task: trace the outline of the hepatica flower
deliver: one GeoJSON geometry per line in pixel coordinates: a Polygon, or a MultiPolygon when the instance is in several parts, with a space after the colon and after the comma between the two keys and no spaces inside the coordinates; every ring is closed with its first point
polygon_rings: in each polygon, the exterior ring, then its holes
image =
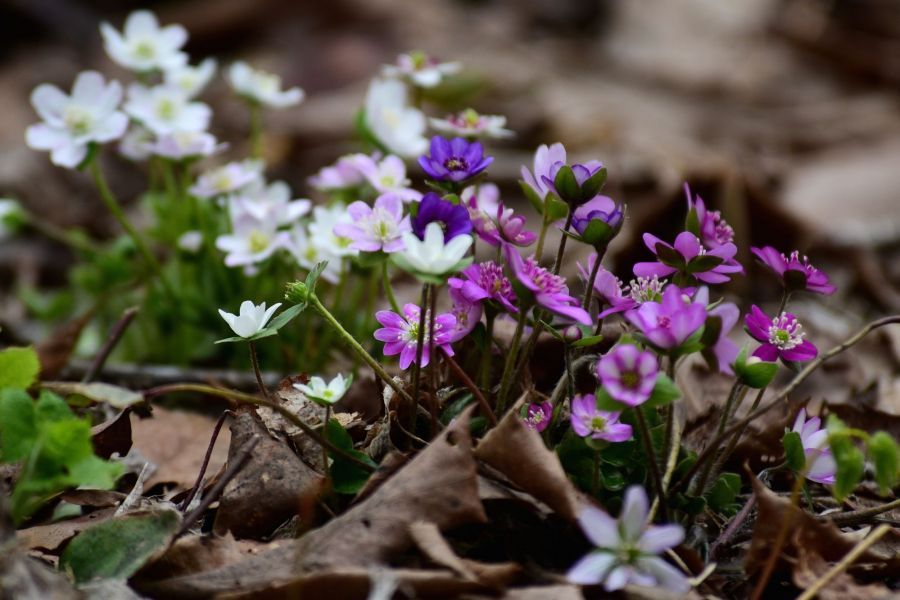
{"type": "Polygon", "coordinates": [[[783,312],[776,317],[771,319],[757,306],[753,305],[745,318],[745,325],[749,334],[755,339],[763,344],[751,354],[765,361],[772,362],[778,359],[788,362],[803,362],[811,360],[817,356],[817,348],[809,341],[804,339],[805,333],[796,317],[792,313],[783,312]]]}
{"type": "Polygon", "coordinates": [[[281,305],[281,303],[277,303],[267,309],[265,301],[259,305],[255,305],[249,300],[245,300],[240,307],[238,316],[219,309],[219,314],[239,337],[249,338],[263,330],[270,319],[275,312],[281,305]]]}
{"type": "Polygon", "coordinates": [[[499,198],[499,190],[495,184],[489,183],[480,185],[468,187],[462,191],[461,197],[463,204],[469,212],[469,217],[476,232],[481,239],[495,247],[499,247],[503,241],[517,246],[524,247],[531,245],[538,236],[533,232],[525,230],[526,220],[524,216],[516,215],[512,209],[506,208],[499,198]]]}
{"type": "Polygon", "coordinates": [[[702,198],[698,195],[692,196],[689,185],[685,182],[684,189],[688,206],[687,230],[698,236],[705,247],[714,248],[733,242],[734,236],[733,228],[723,219],[719,211],[708,211],[702,198]]]}
{"type": "Polygon", "coordinates": [[[448,340],[452,343],[460,340],[467,336],[476,326],[480,320],[483,313],[483,308],[481,302],[472,301],[465,296],[460,290],[450,286],[448,292],[452,302],[450,313],[456,318],[456,324],[448,340]]]}
{"type": "Polygon", "coordinates": [[[484,149],[481,143],[464,139],[459,137],[448,140],[440,136],[435,136],[431,139],[430,148],[430,154],[419,157],[418,161],[420,166],[430,178],[436,181],[462,182],[472,178],[484,171],[494,161],[493,157],[484,156],[484,149]]]}
{"type": "Polygon", "coordinates": [[[315,238],[310,235],[305,224],[297,223],[288,233],[287,249],[294,257],[299,265],[304,269],[311,270],[320,262],[326,261],[325,269],[321,273],[320,278],[333,284],[337,284],[341,276],[342,266],[342,257],[335,255],[332,251],[330,245],[323,244],[320,238],[315,238]]]}
{"type": "MultiPolygon", "coordinates": [[[[602,309],[598,315],[598,320],[610,315],[633,309],[638,303],[630,296],[625,294],[620,280],[612,273],[600,266],[593,283],[593,294],[600,300],[602,309]]],[[[580,275],[587,285],[588,281],[598,256],[595,252],[588,256],[586,267],[579,263],[577,264],[580,275]]]]}
{"type": "Polygon", "coordinates": [[[427,227],[432,223],[438,223],[444,233],[445,241],[449,242],[456,237],[469,234],[474,229],[466,207],[442,199],[437,193],[427,193],[419,204],[417,213],[411,223],[413,231],[420,239],[424,239],[427,227]]]}
{"type": "Polygon", "coordinates": [[[186,64],[187,56],[181,49],[188,37],[185,28],[178,24],[160,27],[157,18],[151,11],[139,10],[131,13],[127,18],[121,33],[107,23],[101,24],[100,29],[107,54],[119,65],[137,72],[173,69],[186,64]]]}
{"type": "Polygon", "coordinates": [[[319,247],[326,249],[328,253],[338,257],[349,257],[356,256],[359,251],[352,246],[352,240],[337,233],[336,229],[339,225],[351,223],[353,218],[342,203],[335,203],[330,206],[316,206],[313,210],[313,218],[308,227],[310,235],[319,247]]]}
{"type": "Polygon", "coordinates": [[[801,256],[797,250],[786,256],[770,246],[761,248],[751,247],[751,250],[763,264],[773,271],[781,280],[782,284],[788,292],[799,291],[807,291],[827,295],[833,294],[836,289],[829,281],[827,275],[809,263],[809,259],[805,256],[801,256]]]}
{"type": "Polygon", "coordinates": [[[304,99],[304,91],[298,87],[283,90],[280,76],[253,68],[243,61],[239,61],[232,64],[228,72],[229,83],[237,94],[252,103],[274,108],[285,108],[299,104],[304,99]]]}
{"type": "Polygon", "coordinates": [[[350,204],[347,209],[352,221],[335,225],[334,234],[351,240],[350,247],[365,252],[375,252],[380,251],[391,253],[404,249],[402,234],[411,231],[409,216],[403,216],[403,200],[395,193],[386,193],[378,197],[372,207],[362,201],[357,201],[350,204]]]}
{"type": "Polygon", "coordinates": [[[365,124],[376,139],[389,151],[402,157],[408,158],[422,154],[428,148],[428,141],[425,137],[426,123],[424,114],[417,109],[408,105],[408,87],[396,79],[376,79],[371,82],[367,95],[365,106],[365,124]]]}
{"type": "Polygon", "coordinates": [[[389,155],[379,160],[364,154],[358,154],[351,157],[355,167],[375,190],[378,194],[391,193],[396,194],[405,202],[416,201],[422,198],[421,193],[409,187],[411,183],[407,176],[406,166],[403,160],[397,156],[389,155]]]}
{"type": "Polygon", "coordinates": [[[602,510],[590,505],[584,505],[578,517],[582,530],[596,548],[573,566],[567,574],[569,581],[578,584],[590,585],[603,583],[606,590],[610,592],[620,589],[629,583],[651,587],[661,587],[677,593],[686,593],[691,587],[683,574],[657,556],[668,549],[676,546],[685,538],[682,526],[674,524],[658,526],[648,524],[648,501],[645,491],[640,486],[631,486],[626,490],[621,513],[618,519],[614,519],[602,510]]]}
{"type": "Polygon", "coordinates": [[[48,84],[38,85],[31,94],[31,103],[43,122],[29,126],[26,132],[26,142],[32,149],[51,152],[51,162],[57,165],[70,168],[78,166],[86,157],[89,143],[103,143],[117,139],[123,135],[128,125],[128,118],[117,109],[122,96],[121,85],[115,81],[106,82],[101,74],[93,71],[87,71],[79,74],[74,83],[71,95],[67,95],[55,86],[48,84]]]}
{"type": "Polygon", "coordinates": [[[307,199],[292,199],[292,195],[289,185],[281,180],[266,184],[260,180],[255,180],[243,188],[240,192],[229,197],[229,206],[234,220],[241,213],[247,213],[254,218],[260,221],[273,223],[278,227],[290,225],[309,212],[312,205],[311,201],[307,199]]]}
{"type": "Polygon", "coordinates": [[[544,431],[549,425],[552,419],[553,407],[550,402],[545,401],[540,403],[532,403],[527,406],[526,412],[523,421],[527,427],[540,433],[544,431]]]}
{"type": "Polygon", "coordinates": [[[469,138],[476,138],[480,137],[501,139],[515,136],[514,132],[505,128],[507,120],[505,116],[495,115],[481,115],[473,109],[469,108],[459,113],[449,115],[444,119],[433,118],[429,119],[432,128],[439,133],[446,135],[451,135],[469,138]]]}
{"type": "Polygon", "coordinates": [[[727,243],[711,250],[706,249],[695,234],[688,232],[682,232],[676,238],[673,246],[648,233],[643,234],[644,243],[657,257],[657,262],[639,262],[634,265],[633,273],[639,277],[649,277],[653,276],[664,277],[674,275],[674,282],[680,285],[689,285],[696,281],[712,284],[719,284],[729,281],[734,274],[743,273],[743,267],[733,259],[738,249],[733,243],[727,243]]]}
{"type": "Polygon", "coordinates": [[[408,231],[401,236],[406,249],[393,254],[393,260],[403,269],[412,273],[428,276],[443,276],[462,267],[465,256],[474,239],[469,235],[458,235],[445,243],[444,232],[438,222],[430,222],[426,228],[424,239],[420,240],[418,236],[408,231]]]}
{"type": "Polygon", "coordinates": [[[468,301],[480,303],[486,301],[491,301],[511,313],[518,312],[514,304],[516,297],[510,282],[504,274],[501,266],[493,261],[487,261],[482,263],[472,264],[461,271],[462,278],[453,277],[447,280],[451,289],[458,290],[468,301]]]}
{"type": "Polygon", "coordinates": [[[552,182],[554,177],[559,168],[566,163],[566,151],[562,143],[556,143],[550,146],[544,145],[539,146],[535,153],[533,161],[533,172],[528,170],[523,164],[521,168],[522,179],[542,200],[548,192],[555,191],[552,182]]]}
{"type": "Polygon", "coordinates": [[[620,231],[624,222],[624,211],[608,196],[598,196],[576,209],[573,214],[572,227],[575,231],[579,240],[597,248],[604,248],[620,231]]]}
{"type": "MultiPolygon", "coordinates": [[[[710,367],[729,375],[734,374],[731,366],[739,354],[740,350],[737,345],[728,338],[728,334],[736,324],[740,317],[740,310],[735,304],[727,302],[720,302],[707,311],[706,329],[702,340],[706,346],[702,352],[710,367]],[[707,339],[714,333],[716,339],[707,339]]],[[[707,287],[701,287],[694,296],[694,301],[709,306],[709,291],[707,287]]]]}
{"type": "Polygon", "coordinates": [[[302,384],[296,383],[292,386],[301,392],[309,399],[321,405],[331,405],[337,402],[344,396],[351,386],[353,378],[352,375],[346,378],[341,374],[337,374],[330,382],[326,383],[322,377],[316,376],[311,377],[308,384],[302,384]]]}
{"type": "MultiPolygon", "coordinates": [[[[383,327],[374,332],[374,338],[385,343],[383,352],[387,356],[400,354],[399,366],[404,371],[416,360],[420,315],[420,307],[414,304],[408,303],[403,306],[403,315],[385,310],[376,312],[376,318],[383,327]]],[[[456,318],[451,314],[446,313],[435,316],[434,336],[427,331],[430,316],[426,313],[426,331],[423,338],[423,349],[421,367],[428,366],[433,349],[441,349],[452,357],[451,336],[456,324],[456,318]]]]}
{"type": "Polygon", "coordinates": [[[242,162],[232,162],[201,174],[195,184],[190,188],[190,192],[199,198],[211,198],[237,191],[252,183],[261,181],[263,165],[260,161],[246,160],[242,162]]]}
{"type": "Polygon", "coordinates": [[[155,134],[162,135],[178,132],[196,132],[205,131],[208,127],[212,112],[206,104],[191,101],[180,88],[161,85],[149,88],[139,84],[132,84],[128,90],[128,97],[123,107],[129,115],[155,134]]]}
{"type": "Polygon", "coordinates": [[[324,167],[315,175],[308,178],[307,182],[315,188],[324,191],[328,191],[348,188],[360,185],[366,181],[365,176],[359,171],[358,166],[357,155],[348,155],[340,157],[333,165],[324,167]]]}
{"type": "Polygon", "coordinates": [[[707,315],[705,303],[692,300],[683,290],[674,284],[670,284],[664,290],[660,301],[646,301],[636,308],[625,313],[625,318],[655,347],[664,352],[670,352],[678,349],[704,325],[707,315]]]}
{"type": "Polygon", "coordinates": [[[237,212],[232,214],[232,233],[221,235],[216,239],[216,247],[226,253],[225,265],[229,267],[248,267],[264,261],[271,257],[279,248],[288,248],[289,234],[284,231],[277,231],[277,222],[264,218],[260,219],[247,212],[237,212]]]}
{"type": "Polygon", "coordinates": [[[807,413],[805,409],[801,409],[796,418],[792,430],[800,435],[808,469],[806,474],[806,478],[819,483],[827,485],[834,485],[837,466],[827,442],[827,430],[821,427],[821,421],[819,417],[814,417],[806,420],[807,413]]]}
{"type": "Polygon", "coordinates": [[[572,399],[571,426],[575,433],[581,437],[590,437],[596,440],[604,440],[610,442],[622,442],[632,439],[632,426],[619,422],[620,413],[598,410],[595,396],[591,394],[585,395],[577,395],[572,399]]]}
{"type": "Polygon", "coordinates": [[[655,386],[659,370],[657,358],[653,353],[639,350],[636,346],[629,344],[623,344],[617,346],[598,361],[596,369],[598,377],[603,387],[611,397],[618,401],[633,407],[644,403],[649,399],[655,386]]]}
{"type": "Polygon", "coordinates": [[[206,157],[224,149],[227,144],[218,144],[216,138],[211,134],[204,132],[180,131],[159,136],[150,148],[150,153],[172,160],[178,161],[190,158],[206,157]]]}
{"type": "Polygon", "coordinates": [[[207,86],[215,74],[217,66],[215,59],[208,58],[196,66],[187,65],[187,64],[165,70],[163,80],[166,85],[180,89],[188,98],[193,98],[199,95],[207,86]]]}
{"type": "Polygon", "coordinates": [[[462,66],[456,62],[450,62],[442,63],[422,52],[417,51],[399,55],[395,63],[391,65],[384,65],[383,72],[385,76],[403,78],[419,88],[431,88],[436,86],[447,76],[458,72],[462,66]]]}
{"type": "Polygon", "coordinates": [[[565,279],[540,266],[534,258],[523,259],[517,250],[512,245],[504,245],[504,252],[507,263],[515,278],[517,296],[521,299],[523,294],[529,295],[535,304],[559,315],[586,325],[591,325],[592,321],[588,313],[580,307],[577,299],[569,295],[565,279]]]}

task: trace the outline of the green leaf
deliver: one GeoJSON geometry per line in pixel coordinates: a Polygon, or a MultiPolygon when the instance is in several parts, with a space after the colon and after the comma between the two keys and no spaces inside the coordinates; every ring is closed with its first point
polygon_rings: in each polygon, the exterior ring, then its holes
{"type": "Polygon", "coordinates": [[[793,472],[798,474],[803,472],[806,464],[805,452],[803,446],[801,437],[798,432],[790,431],[783,436],[782,442],[785,450],[786,460],[788,465],[793,472]]]}
{"type": "Polygon", "coordinates": [[[835,483],[832,489],[833,496],[839,501],[843,501],[856,487],[862,478],[864,471],[865,456],[857,446],[843,422],[834,415],[830,415],[827,426],[829,443],[836,466],[835,483]]]}
{"type": "Polygon", "coordinates": [[[106,404],[120,410],[143,401],[143,394],[119,386],[103,383],[57,382],[43,382],[42,387],[53,392],[66,396],[73,395],[83,396],[95,403],[106,404]]]}
{"type": "Polygon", "coordinates": [[[548,222],[552,222],[563,219],[568,216],[569,209],[568,205],[556,197],[551,193],[549,193],[545,199],[545,215],[548,222]]]}
{"type": "Polygon", "coordinates": [[[653,390],[649,399],[646,401],[645,406],[654,407],[665,406],[677,400],[681,397],[681,392],[675,383],[665,373],[659,373],[653,390]]]}
{"type": "Polygon", "coordinates": [[[49,390],[42,390],[35,406],[35,411],[37,422],[42,423],[60,421],[75,418],[70,407],[60,396],[49,390]]]}
{"type": "Polygon", "coordinates": [[[740,492],[741,484],[740,476],[734,473],[722,473],[713,485],[706,497],[707,502],[710,507],[717,510],[730,512],[734,507],[736,496],[740,492]]]}
{"type": "Polygon", "coordinates": [[[544,209],[544,201],[536,191],[528,184],[524,180],[519,180],[518,182],[521,189],[526,198],[532,205],[536,212],[543,215],[544,209]]]}
{"type": "Polygon", "coordinates": [[[295,304],[282,312],[273,318],[265,329],[276,332],[286,325],[306,308],[307,304],[295,304]]]}
{"type": "Polygon", "coordinates": [[[697,256],[687,264],[687,272],[691,274],[702,273],[709,271],[722,264],[723,260],[722,258],[708,254],[705,255],[697,256]]]}
{"type": "Polygon", "coordinates": [[[462,395],[447,406],[442,413],[440,417],[440,422],[446,425],[455,418],[461,414],[464,409],[474,401],[474,396],[470,393],[462,395]]]}
{"type": "Polygon", "coordinates": [[[60,558],[60,569],[72,574],[76,583],[108,579],[128,579],[153,557],[163,551],[171,542],[181,523],[181,515],[171,509],[141,514],[135,514],[107,520],[83,531],[70,542],[60,558]]]}
{"type": "Polygon", "coordinates": [[[16,388],[27,389],[34,384],[40,371],[40,363],[34,348],[30,347],[11,347],[0,351],[0,388],[16,388]]]}
{"type": "Polygon", "coordinates": [[[611,397],[605,389],[601,387],[596,390],[595,396],[598,409],[613,412],[622,412],[632,407],[628,405],[620,402],[611,397]]]}
{"type": "Polygon", "coordinates": [[[573,343],[572,347],[583,348],[591,347],[600,343],[603,339],[603,335],[596,335],[592,336],[585,337],[573,343]]]}
{"type": "MultiPolygon", "coordinates": [[[[357,493],[368,480],[370,473],[358,465],[333,452],[328,452],[332,461],[330,469],[331,473],[333,490],[338,493],[352,495],[357,493]]],[[[354,457],[375,467],[377,466],[367,455],[353,448],[352,438],[336,419],[330,419],[325,429],[328,440],[335,445],[354,457]]]]}
{"type": "Polygon", "coordinates": [[[775,362],[770,362],[762,361],[753,357],[748,358],[748,351],[746,346],[742,348],[734,364],[734,370],[738,379],[742,384],[754,389],[761,389],[768,386],[776,375],[779,365],[775,362]]]}
{"type": "Polygon", "coordinates": [[[0,390],[0,462],[15,462],[27,456],[37,437],[38,433],[33,399],[23,390],[13,389],[0,390]]]}
{"type": "Polygon", "coordinates": [[[607,169],[604,167],[600,169],[582,184],[581,189],[581,194],[583,199],[587,200],[597,195],[604,185],[607,179],[607,169]]]}
{"type": "Polygon", "coordinates": [[[272,336],[277,334],[277,331],[269,328],[264,328],[255,334],[247,338],[236,336],[221,339],[214,342],[215,344],[228,343],[248,342],[272,336]]]}
{"type": "Polygon", "coordinates": [[[882,494],[887,494],[897,483],[900,472],[900,448],[895,440],[887,432],[879,431],[872,436],[868,443],[868,451],[874,466],[876,481],[882,494]]]}

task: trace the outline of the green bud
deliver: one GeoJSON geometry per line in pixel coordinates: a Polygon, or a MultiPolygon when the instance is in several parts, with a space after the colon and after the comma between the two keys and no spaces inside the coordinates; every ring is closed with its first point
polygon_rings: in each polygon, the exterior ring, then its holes
{"type": "Polygon", "coordinates": [[[778,370],[778,364],[774,362],[767,362],[752,356],[748,356],[747,348],[744,346],[733,365],[734,371],[740,383],[750,388],[757,389],[762,389],[770,384],[778,370]]]}

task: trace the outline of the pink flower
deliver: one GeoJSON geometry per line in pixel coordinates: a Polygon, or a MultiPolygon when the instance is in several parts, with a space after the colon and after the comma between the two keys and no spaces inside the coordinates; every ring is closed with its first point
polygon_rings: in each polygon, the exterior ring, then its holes
{"type": "MultiPolygon", "coordinates": [[[[708,310],[707,319],[707,327],[711,327],[710,318],[716,318],[720,319],[720,327],[717,339],[709,344],[708,348],[704,350],[704,356],[711,368],[716,369],[725,374],[732,375],[733,371],[731,367],[740,351],[737,345],[728,338],[728,334],[736,324],[740,317],[740,310],[734,303],[720,302],[713,308],[708,310]]],[[[709,306],[709,289],[703,286],[694,296],[694,301],[709,306]]]]}
{"type": "Polygon", "coordinates": [[[678,286],[671,284],[665,288],[660,302],[650,301],[645,302],[638,307],[625,313],[625,318],[640,331],[650,344],[663,351],[676,350],[704,325],[707,315],[705,303],[694,301],[678,286]]]}
{"type": "Polygon", "coordinates": [[[639,262],[634,265],[633,272],[637,277],[651,277],[655,275],[661,278],[673,275],[675,283],[684,286],[693,284],[698,281],[710,284],[719,284],[729,281],[733,274],[743,273],[743,268],[734,258],[738,248],[731,242],[709,250],[702,245],[698,237],[690,232],[682,232],[677,236],[673,246],[648,233],[643,234],[644,243],[657,257],[657,262],[639,262]]]}
{"type": "Polygon", "coordinates": [[[622,442],[632,439],[632,426],[619,422],[620,413],[598,410],[595,396],[591,394],[577,395],[572,399],[571,425],[576,434],[582,437],[590,437],[594,439],[612,442],[622,442]]]}
{"type": "Polygon", "coordinates": [[[792,430],[800,435],[806,461],[807,468],[806,479],[827,485],[835,484],[836,464],[827,443],[827,431],[821,427],[821,421],[819,417],[814,417],[806,421],[806,409],[801,409],[796,418],[792,430]]]}
{"type": "Polygon", "coordinates": [[[649,399],[655,386],[659,370],[657,358],[653,353],[646,351],[640,351],[636,346],[627,344],[617,346],[598,361],[596,370],[602,386],[613,399],[633,407],[644,403],[649,399]]]}
{"type": "Polygon", "coordinates": [[[524,247],[531,245],[538,236],[533,232],[525,230],[526,219],[520,215],[515,215],[513,209],[506,208],[499,198],[499,192],[496,185],[489,183],[476,186],[471,186],[463,190],[461,197],[464,205],[467,209],[476,232],[481,239],[495,247],[500,246],[503,241],[517,246],[524,247]]]}
{"type": "MultiPolygon", "coordinates": [[[[637,306],[637,302],[631,297],[624,294],[621,281],[614,275],[601,266],[593,283],[593,294],[602,302],[601,307],[607,307],[599,313],[598,319],[602,319],[609,315],[626,311],[637,306]]],[[[598,254],[594,253],[588,257],[587,266],[577,264],[579,272],[586,286],[598,254]]]]}
{"type": "Polygon", "coordinates": [[[511,284],[504,274],[501,266],[492,261],[469,265],[461,273],[466,279],[452,277],[447,281],[451,289],[458,290],[461,295],[471,302],[493,301],[509,312],[514,313],[518,311],[513,303],[517,300],[511,284]]]}
{"type": "MultiPolygon", "coordinates": [[[[376,312],[376,318],[383,327],[374,332],[375,339],[385,342],[383,353],[387,356],[400,354],[400,368],[405,370],[416,360],[420,315],[420,307],[414,304],[408,303],[403,306],[403,315],[385,310],[376,312]]],[[[432,352],[436,346],[452,357],[451,338],[457,319],[451,314],[445,313],[435,316],[434,337],[428,333],[429,314],[425,317],[426,331],[423,339],[424,345],[420,367],[429,365],[432,352]]]]}
{"type": "Polygon", "coordinates": [[[351,223],[340,223],[334,226],[333,231],[334,235],[352,240],[350,247],[357,250],[368,252],[382,251],[390,253],[406,249],[401,234],[411,231],[409,216],[403,216],[403,200],[398,194],[386,193],[378,197],[372,207],[362,201],[353,202],[347,207],[347,211],[352,219],[351,223]]]}
{"type": "Polygon", "coordinates": [[[745,325],[749,334],[758,341],[763,343],[751,354],[769,363],[779,359],[788,362],[804,362],[814,359],[817,355],[817,348],[807,340],[803,339],[805,335],[799,322],[793,314],[785,312],[771,320],[758,306],[753,305],[745,318],[745,325]]]}
{"type": "Polygon", "coordinates": [[[763,264],[772,270],[781,280],[783,286],[789,291],[808,291],[825,295],[831,295],[836,291],[836,287],[829,283],[829,278],[821,271],[810,264],[809,259],[805,256],[800,256],[798,251],[793,251],[788,257],[780,253],[770,245],[762,248],[751,247],[751,250],[763,264]]]}
{"type": "Polygon", "coordinates": [[[541,403],[532,403],[528,405],[526,415],[523,419],[526,426],[540,433],[544,431],[549,425],[552,419],[553,407],[551,403],[546,401],[541,403]]]}
{"type": "Polygon", "coordinates": [[[476,326],[480,320],[483,312],[483,308],[480,302],[470,300],[460,290],[450,286],[448,292],[452,301],[452,307],[450,313],[456,318],[456,323],[449,338],[450,343],[458,341],[468,335],[476,326]]]}
{"type": "Polygon", "coordinates": [[[684,189],[688,206],[688,211],[694,210],[697,218],[697,230],[692,232],[698,235],[703,245],[709,248],[716,248],[725,244],[733,242],[734,234],[733,228],[722,218],[719,211],[708,211],[702,198],[698,195],[692,196],[689,185],[685,182],[684,189]]]}
{"type": "Polygon", "coordinates": [[[534,303],[552,312],[586,325],[591,325],[592,321],[588,313],[580,307],[577,299],[569,295],[565,279],[539,266],[534,258],[523,259],[517,250],[512,245],[506,244],[503,247],[507,263],[523,291],[532,295],[534,303]]]}

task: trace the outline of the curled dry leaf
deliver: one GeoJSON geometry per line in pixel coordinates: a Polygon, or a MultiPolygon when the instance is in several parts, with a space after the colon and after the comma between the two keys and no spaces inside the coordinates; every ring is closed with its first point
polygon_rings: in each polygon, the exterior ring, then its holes
{"type": "Polygon", "coordinates": [[[95,426],[91,429],[92,441],[95,452],[98,456],[107,459],[115,453],[123,457],[127,455],[132,446],[132,432],[130,416],[130,409],[128,407],[113,418],[95,426]]]}
{"type": "MultiPolygon", "coordinates": [[[[878,583],[870,584],[859,584],[853,577],[846,573],[839,573],[830,583],[820,590],[817,597],[821,600],[873,600],[886,598],[890,597],[890,591],[883,585],[878,583]]],[[[800,589],[807,589],[823,576],[831,567],[817,552],[798,546],[798,561],[794,567],[792,577],[794,584],[800,589]]]]}
{"type": "Polygon", "coordinates": [[[136,587],[140,588],[140,581],[164,580],[210,570],[242,560],[247,557],[289,543],[283,540],[267,544],[248,540],[236,540],[229,532],[223,536],[213,535],[191,535],[180,538],[158,559],[144,567],[136,576],[136,587]]]}

